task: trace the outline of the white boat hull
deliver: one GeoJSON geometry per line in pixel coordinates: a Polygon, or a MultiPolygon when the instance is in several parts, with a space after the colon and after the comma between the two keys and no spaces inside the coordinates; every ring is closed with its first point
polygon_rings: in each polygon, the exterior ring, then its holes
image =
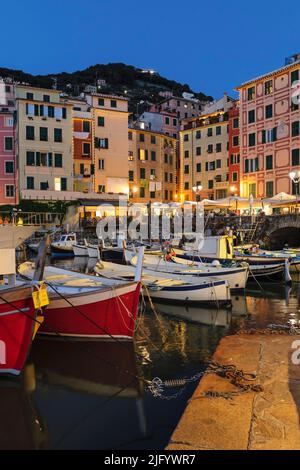
{"type": "Polygon", "coordinates": [[[203,284],[198,284],[183,286],[157,287],[147,283],[146,284],[152,298],[157,300],[178,303],[178,302],[182,303],[211,304],[230,304],[230,290],[227,283],[223,281],[215,281],[212,283],[203,284]]]}
{"type": "Polygon", "coordinates": [[[90,258],[99,258],[99,250],[97,246],[89,245],[87,245],[87,249],[88,255],[90,258]]]}
{"type": "Polygon", "coordinates": [[[75,257],[76,256],[88,256],[88,250],[86,246],[84,245],[73,245],[73,249],[75,257]]]}

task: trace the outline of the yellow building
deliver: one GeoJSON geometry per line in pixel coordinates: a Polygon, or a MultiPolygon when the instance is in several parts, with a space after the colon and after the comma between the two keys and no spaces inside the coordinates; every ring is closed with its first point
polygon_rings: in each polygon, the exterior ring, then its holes
{"type": "Polygon", "coordinates": [[[128,194],[128,99],[114,95],[94,94],[86,95],[86,101],[91,107],[94,129],[94,160],[95,164],[94,171],[94,184],[96,192],[103,193],[128,194]]]}
{"type": "Polygon", "coordinates": [[[168,202],[176,200],[176,139],[161,133],[138,128],[130,128],[128,132],[129,146],[128,160],[129,164],[129,169],[130,201],[143,203],[154,202],[168,202]]]}
{"type": "Polygon", "coordinates": [[[219,111],[211,114],[203,115],[182,121],[182,128],[180,132],[180,197],[181,201],[188,200],[197,200],[206,198],[211,199],[219,199],[228,196],[229,187],[228,148],[228,113],[223,111],[219,111]]]}
{"type": "Polygon", "coordinates": [[[54,199],[65,199],[65,192],[73,191],[73,173],[72,118],[72,105],[60,97],[60,92],[52,89],[44,89],[27,86],[16,86],[17,134],[17,158],[19,166],[19,185],[21,198],[54,199]]]}

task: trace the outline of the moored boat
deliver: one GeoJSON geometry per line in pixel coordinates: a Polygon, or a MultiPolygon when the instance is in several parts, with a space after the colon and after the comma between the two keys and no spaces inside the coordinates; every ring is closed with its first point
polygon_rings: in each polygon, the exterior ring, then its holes
{"type": "Polygon", "coordinates": [[[58,241],[56,241],[52,242],[50,247],[51,251],[51,255],[56,256],[74,256],[73,246],[76,244],[76,234],[74,233],[68,233],[70,234],[65,234],[61,235],[58,241]]]}
{"type": "Polygon", "coordinates": [[[88,255],[88,249],[86,244],[84,245],[74,244],[73,247],[74,256],[83,256],[87,257],[88,255]]]}
{"type": "MultiPolygon", "coordinates": [[[[167,273],[175,274],[186,277],[187,276],[192,276],[198,279],[206,279],[213,277],[227,281],[231,290],[240,290],[245,288],[249,272],[248,265],[241,263],[241,265],[234,265],[230,267],[223,267],[219,262],[206,263],[194,262],[173,256],[155,255],[145,255],[143,263],[144,267],[160,273],[167,273]]],[[[136,265],[136,256],[134,252],[129,250],[125,250],[126,261],[132,265],[136,265]]]]}
{"type": "MultiPolygon", "coordinates": [[[[2,258],[0,294],[0,374],[19,375],[22,371],[26,361],[31,345],[33,339],[42,319],[38,314],[43,309],[35,307],[33,296],[34,289],[39,297],[40,286],[36,283],[42,279],[46,252],[48,244],[48,239],[40,244],[39,253],[39,260],[33,266],[32,282],[24,282],[16,280],[15,253],[15,249],[0,249],[0,254],[2,258]]],[[[36,300],[41,308],[40,297],[36,300]]]]}
{"type": "Polygon", "coordinates": [[[10,287],[6,286],[1,286],[0,293],[0,374],[19,375],[24,367],[31,344],[34,333],[37,318],[36,309],[35,311],[32,295],[32,287],[28,284],[10,287]]]}
{"type": "MultiPolygon", "coordinates": [[[[143,269],[142,281],[146,295],[149,293],[152,298],[167,302],[173,302],[186,304],[190,304],[223,305],[227,306],[231,305],[230,294],[230,289],[227,282],[213,277],[205,279],[199,279],[191,277],[185,277],[170,273],[162,273],[147,269],[143,269]]],[[[107,262],[98,262],[94,268],[96,273],[100,276],[110,279],[132,279],[134,274],[134,268],[131,266],[125,266],[107,262]]]]}
{"type": "MultiPolygon", "coordinates": [[[[50,301],[45,319],[39,331],[40,334],[63,336],[98,338],[104,339],[109,338],[132,339],[134,333],[139,301],[142,257],[143,249],[141,249],[139,256],[139,262],[134,279],[130,282],[115,280],[101,280],[96,277],[52,267],[46,267],[44,275],[44,279],[48,287],[50,301]]],[[[26,262],[19,266],[19,272],[22,276],[31,279],[33,270],[32,263],[26,262]]]]}

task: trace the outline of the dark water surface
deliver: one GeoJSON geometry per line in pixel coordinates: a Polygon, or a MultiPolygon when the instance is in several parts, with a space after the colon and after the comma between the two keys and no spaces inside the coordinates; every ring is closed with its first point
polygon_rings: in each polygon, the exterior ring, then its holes
{"type": "MultiPolygon", "coordinates": [[[[157,315],[149,309],[140,316],[139,325],[134,344],[127,343],[38,339],[34,342],[31,355],[22,380],[1,382],[0,393],[0,448],[93,449],[164,449],[197,383],[190,383],[176,399],[166,400],[153,397],[145,387],[145,381],[158,377],[165,379],[189,377],[203,370],[203,361],[213,353],[222,337],[244,327],[263,327],[271,323],[300,323],[300,309],[299,305],[300,285],[296,280],[290,288],[275,284],[264,285],[264,292],[254,285],[241,295],[233,296],[233,307],[230,311],[155,304],[157,315]]],[[[94,261],[83,259],[55,261],[58,266],[86,272],[93,268],[94,261]]],[[[172,395],[181,389],[169,388],[167,394],[172,395]]]]}

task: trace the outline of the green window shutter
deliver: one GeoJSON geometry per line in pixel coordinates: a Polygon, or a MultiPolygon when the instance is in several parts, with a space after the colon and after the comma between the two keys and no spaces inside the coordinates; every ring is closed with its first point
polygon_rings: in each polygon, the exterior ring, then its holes
{"type": "Polygon", "coordinates": [[[53,155],[52,153],[48,153],[48,166],[51,167],[53,166],[53,155]]]}
{"type": "Polygon", "coordinates": [[[262,132],[262,143],[266,143],[266,132],[264,129],[262,132]]]}
{"type": "Polygon", "coordinates": [[[54,107],[52,106],[48,106],[48,117],[53,118],[54,116],[54,107]]]}
{"type": "Polygon", "coordinates": [[[67,178],[63,177],[62,179],[61,177],[61,189],[62,191],[66,191],[67,189],[67,178]]]}
{"type": "Polygon", "coordinates": [[[40,166],[40,152],[36,152],[36,166],[40,166]]]}
{"type": "Polygon", "coordinates": [[[27,151],[26,154],[26,165],[29,166],[33,166],[35,165],[35,161],[34,152],[30,151],[27,151]]]}
{"type": "Polygon", "coordinates": [[[39,107],[36,103],[34,106],[34,114],[35,116],[39,116],[39,107]]]}
{"type": "Polygon", "coordinates": [[[104,127],[105,125],[105,120],[104,116],[98,116],[98,126],[100,127],[104,127]]]}
{"type": "Polygon", "coordinates": [[[55,154],[54,163],[55,167],[60,168],[62,168],[62,154],[55,154]]]}
{"type": "Polygon", "coordinates": [[[64,106],[62,109],[62,117],[63,119],[67,119],[67,110],[64,106]]]}

